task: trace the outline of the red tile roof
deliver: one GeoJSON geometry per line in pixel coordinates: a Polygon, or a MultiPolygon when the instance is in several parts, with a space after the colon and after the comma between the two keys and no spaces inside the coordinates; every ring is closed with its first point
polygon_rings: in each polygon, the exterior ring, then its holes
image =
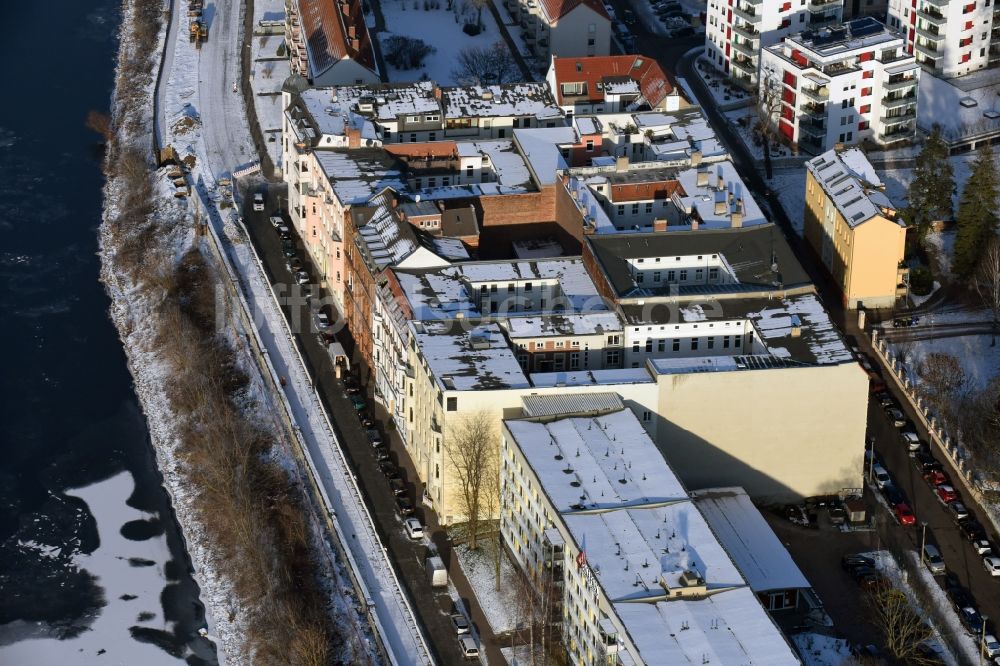
{"type": "Polygon", "coordinates": [[[370,36],[367,29],[360,0],[298,0],[301,28],[308,47],[311,72],[314,78],[341,60],[349,57],[370,70],[376,71],[370,36]]]}
{"type": "Polygon", "coordinates": [[[633,184],[627,184],[611,185],[611,201],[616,204],[638,201],[658,200],[670,198],[674,192],[681,189],[680,182],[672,180],[661,181],[633,184]]]}
{"type": "Polygon", "coordinates": [[[610,17],[601,0],[540,0],[542,8],[548,18],[550,23],[553,24],[578,6],[583,5],[591,9],[599,15],[605,18],[610,22],[610,17]]]}
{"type": "Polygon", "coordinates": [[[555,94],[559,103],[563,104],[562,83],[586,83],[585,98],[591,102],[601,102],[604,98],[604,92],[596,84],[608,77],[621,77],[626,76],[638,83],[641,93],[650,106],[655,108],[668,95],[675,89],[655,59],[639,55],[620,55],[571,58],[554,58],[556,86],[555,94]]]}

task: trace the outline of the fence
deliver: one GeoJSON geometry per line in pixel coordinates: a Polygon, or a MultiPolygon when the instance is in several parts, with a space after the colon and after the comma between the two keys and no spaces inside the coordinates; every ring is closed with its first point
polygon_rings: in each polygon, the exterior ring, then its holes
{"type": "Polygon", "coordinates": [[[888,341],[879,335],[879,329],[871,329],[872,346],[893,380],[907,399],[930,438],[944,454],[957,472],[964,488],[984,510],[986,517],[996,532],[1000,534],[1000,522],[988,508],[989,500],[978,486],[976,476],[960,442],[953,440],[927,406],[906,373],[905,366],[889,353],[888,341]]]}

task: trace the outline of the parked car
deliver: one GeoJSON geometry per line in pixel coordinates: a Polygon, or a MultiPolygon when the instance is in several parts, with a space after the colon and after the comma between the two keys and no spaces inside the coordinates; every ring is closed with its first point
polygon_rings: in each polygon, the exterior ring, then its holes
{"type": "Polygon", "coordinates": [[[906,499],[902,492],[893,484],[888,484],[882,489],[885,497],[890,506],[894,506],[898,504],[906,502],[906,499]]]}
{"type": "Polygon", "coordinates": [[[394,478],[389,481],[390,488],[393,494],[397,496],[405,495],[406,491],[406,487],[404,482],[399,478],[394,478]]]}
{"type": "Polygon", "coordinates": [[[900,431],[900,441],[907,446],[908,451],[913,452],[920,450],[923,444],[915,432],[909,430],[900,431]]]}
{"type": "Polygon", "coordinates": [[[879,489],[884,489],[886,486],[891,484],[891,478],[886,469],[879,464],[873,464],[872,471],[875,482],[879,489]]]}
{"type": "Polygon", "coordinates": [[[375,425],[375,421],[373,417],[366,411],[362,411],[358,414],[361,425],[367,428],[375,425]]]}
{"type": "Polygon", "coordinates": [[[414,512],[414,507],[411,501],[406,496],[397,496],[396,499],[397,508],[401,516],[411,516],[414,512]]]}
{"type": "Polygon", "coordinates": [[[309,283],[310,279],[309,275],[304,271],[298,271],[294,274],[294,278],[297,284],[302,285],[309,283]]]}
{"type": "Polygon", "coordinates": [[[842,567],[846,569],[851,566],[861,564],[875,569],[876,564],[875,560],[866,556],[858,554],[853,555],[844,555],[841,561],[842,567]]]}
{"type": "Polygon", "coordinates": [[[946,505],[958,500],[959,496],[952,486],[948,484],[943,484],[937,487],[936,492],[939,500],[946,505]]]}
{"type": "Polygon", "coordinates": [[[986,532],[982,525],[974,518],[971,518],[960,523],[959,528],[963,535],[972,545],[974,550],[980,555],[990,555],[992,548],[986,532]]]}
{"type": "Polygon", "coordinates": [[[975,606],[974,600],[965,588],[960,583],[958,579],[952,572],[946,575],[944,582],[945,591],[952,603],[952,605],[956,612],[960,611],[964,607],[975,606]]]}
{"type": "Polygon", "coordinates": [[[939,470],[932,470],[923,474],[924,479],[931,487],[936,488],[942,485],[947,485],[949,482],[948,476],[939,470]]]}
{"type": "Polygon", "coordinates": [[[342,381],[344,385],[346,393],[351,394],[356,394],[360,392],[360,385],[354,377],[350,375],[345,375],[342,381]]]}
{"type": "Polygon", "coordinates": [[[387,476],[394,475],[399,475],[396,466],[388,459],[379,461],[379,468],[382,473],[387,476]]]}
{"type": "Polygon", "coordinates": [[[271,216],[269,219],[273,227],[277,229],[284,224],[283,219],[279,216],[271,216]]]}
{"type": "Polygon", "coordinates": [[[374,428],[370,428],[366,430],[366,436],[370,444],[374,447],[378,447],[383,446],[384,442],[378,430],[374,428]]]}
{"type": "Polygon", "coordinates": [[[955,501],[948,504],[952,512],[954,519],[958,522],[964,521],[970,518],[970,515],[964,503],[960,501],[955,501]]]}
{"type": "Polygon", "coordinates": [[[479,649],[474,638],[469,635],[464,635],[459,637],[459,647],[465,659],[479,659],[479,649]]]}
{"type": "Polygon", "coordinates": [[[932,544],[926,544],[923,549],[922,559],[924,563],[933,575],[939,575],[944,574],[946,570],[945,564],[937,547],[932,544]]]}
{"type": "Polygon", "coordinates": [[[984,557],[983,560],[984,567],[991,576],[1000,576],[1000,557],[990,555],[984,557]]]}
{"type": "Polygon", "coordinates": [[[1000,642],[997,641],[996,637],[991,634],[987,634],[982,637],[981,646],[983,654],[988,658],[995,658],[1000,656],[1000,642]]]}
{"type": "Polygon", "coordinates": [[[884,391],[880,391],[875,393],[875,397],[883,409],[887,409],[895,407],[899,407],[890,394],[884,391]]]}
{"type": "Polygon", "coordinates": [[[933,471],[942,471],[944,466],[927,450],[922,449],[916,452],[914,458],[915,462],[920,469],[922,473],[927,473],[933,471]]]}
{"type": "Polygon", "coordinates": [[[294,257],[296,253],[296,248],[294,242],[290,240],[282,241],[282,251],[284,256],[288,258],[294,257]]]}
{"type": "Polygon", "coordinates": [[[363,397],[358,394],[348,396],[351,402],[353,407],[356,411],[360,412],[366,408],[367,404],[363,397]]]}
{"type": "Polygon", "coordinates": [[[287,266],[290,273],[294,273],[303,270],[303,263],[301,259],[297,257],[293,257],[287,262],[287,266]]]}
{"type": "Polygon", "coordinates": [[[919,322],[919,317],[916,315],[911,315],[913,316],[895,318],[892,324],[894,328],[907,327],[915,325],[919,322]]]}
{"type": "Polygon", "coordinates": [[[915,517],[910,507],[907,503],[903,502],[894,506],[894,512],[897,519],[901,525],[910,526],[915,524],[915,517]]]}
{"type": "Polygon", "coordinates": [[[465,616],[461,613],[453,613],[450,617],[457,634],[460,635],[469,634],[471,630],[471,626],[465,616]]]}
{"type": "Polygon", "coordinates": [[[258,192],[253,195],[253,211],[259,212],[264,211],[265,206],[264,203],[264,198],[263,194],[258,192]]]}
{"type": "Polygon", "coordinates": [[[907,419],[901,410],[895,407],[891,407],[885,410],[887,416],[896,428],[903,428],[907,423],[907,419]]]}
{"type": "Polygon", "coordinates": [[[329,329],[331,325],[331,321],[329,317],[326,313],[322,312],[318,312],[316,315],[316,322],[318,329],[323,330],[329,329]]]}
{"type": "Polygon", "coordinates": [[[390,458],[390,452],[384,447],[376,447],[375,452],[376,460],[379,462],[388,461],[390,458]]]}
{"type": "MultiPolygon", "coordinates": [[[[961,621],[966,630],[974,636],[979,634],[982,629],[983,622],[982,617],[976,608],[972,606],[967,606],[960,609],[958,613],[961,621]]],[[[992,575],[1000,575],[1000,558],[992,558],[997,560],[998,572],[992,575]]]]}
{"type": "Polygon", "coordinates": [[[281,239],[288,240],[292,239],[291,233],[289,228],[281,221],[275,228],[281,239]]]}
{"type": "Polygon", "coordinates": [[[415,540],[419,540],[423,538],[424,534],[424,528],[420,521],[416,518],[410,518],[404,519],[404,530],[409,538],[415,540]]]}

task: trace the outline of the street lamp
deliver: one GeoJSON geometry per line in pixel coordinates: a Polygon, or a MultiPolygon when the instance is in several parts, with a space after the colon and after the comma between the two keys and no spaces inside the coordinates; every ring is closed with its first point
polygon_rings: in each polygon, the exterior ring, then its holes
{"type": "Polygon", "coordinates": [[[988,617],[984,615],[981,615],[981,628],[979,646],[979,662],[980,666],[982,666],[983,662],[985,642],[985,634],[988,617]]]}
{"type": "Polygon", "coordinates": [[[921,565],[925,564],[925,556],[924,554],[926,542],[926,535],[927,521],[921,521],[922,532],[921,537],[921,546],[920,553],[921,565]]]}

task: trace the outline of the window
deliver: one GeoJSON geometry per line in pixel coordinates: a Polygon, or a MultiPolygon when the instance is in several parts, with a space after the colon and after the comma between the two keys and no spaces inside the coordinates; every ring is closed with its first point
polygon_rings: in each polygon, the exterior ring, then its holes
{"type": "Polygon", "coordinates": [[[653,340],[651,339],[647,339],[645,345],[645,351],[648,353],[652,352],[653,348],[653,340]]]}
{"type": "Polygon", "coordinates": [[[570,369],[579,369],[580,363],[580,352],[572,352],[570,355],[570,369]]]}
{"type": "Polygon", "coordinates": [[[587,47],[591,47],[595,46],[596,42],[597,41],[593,38],[588,38],[587,47]]]}
{"type": "Polygon", "coordinates": [[[668,270],[667,275],[667,281],[670,282],[674,282],[676,278],[676,272],[673,270],[668,270]]]}
{"type": "Polygon", "coordinates": [[[617,205],[617,216],[621,216],[625,214],[625,206],[623,205],[617,205]]]}
{"type": "Polygon", "coordinates": [[[866,113],[870,113],[871,109],[871,105],[869,104],[865,104],[860,107],[860,113],[864,114],[866,113]]]}
{"type": "Polygon", "coordinates": [[[709,279],[712,280],[717,280],[719,276],[719,269],[717,268],[709,268],[709,279]]]}
{"type": "Polygon", "coordinates": [[[457,411],[457,397],[447,397],[447,411],[457,411]]]}
{"type": "Polygon", "coordinates": [[[594,148],[594,141],[592,140],[587,140],[585,146],[586,153],[587,152],[593,152],[594,148]]]}
{"type": "Polygon", "coordinates": [[[635,215],[639,214],[639,204],[637,203],[633,203],[631,207],[631,215],[635,215]]]}
{"type": "Polygon", "coordinates": [[[640,348],[639,342],[638,341],[634,341],[632,347],[632,352],[637,353],[639,352],[640,348]]]}
{"type": "Polygon", "coordinates": [[[680,338],[676,338],[672,340],[672,351],[676,352],[680,351],[680,338]]]}
{"type": "Polygon", "coordinates": [[[723,348],[729,348],[730,344],[730,338],[727,334],[727,336],[722,336],[723,348]]]}
{"type": "Polygon", "coordinates": [[[692,351],[697,350],[699,345],[699,339],[697,338],[691,338],[690,341],[690,347],[692,351]]]}
{"type": "Polygon", "coordinates": [[[653,282],[658,284],[661,280],[661,272],[659,271],[654,271],[653,276],[653,282]]]}
{"type": "Polygon", "coordinates": [[[713,337],[708,337],[707,340],[707,348],[710,349],[714,349],[714,344],[715,338],[713,337]]]}
{"type": "Polygon", "coordinates": [[[862,97],[866,97],[871,95],[873,90],[870,86],[861,90],[861,95],[862,97]]]}
{"type": "Polygon", "coordinates": [[[651,214],[653,211],[653,203],[651,202],[646,202],[644,208],[644,212],[647,214],[651,214]]]}
{"type": "Polygon", "coordinates": [[[680,269],[680,282],[687,281],[687,276],[688,272],[686,269],[682,269],[681,271],[680,269]]]}
{"type": "Polygon", "coordinates": [[[640,272],[636,274],[636,282],[640,284],[644,282],[644,273],[640,272]]]}
{"type": "Polygon", "coordinates": [[[620,362],[619,350],[606,350],[606,366],[617,366],[620,362]]]}
{"type": "Polygon", "coordinates": [[[533,284],[529,282],[525,284],[524,291],[527,292],[531,292],[533,288],[533,284]]]}
{"type": "Polygon", "coordinates": [[[650,422],[652,419],[652,415],[650,411],[646,410],[644,410],[642,416],[642,421],[645,422],[650,422]]]}
{"type": "Polygon", "coordinates": [[[863,72],[863,74],[862,78],[865,79],[870,79],[874,78],[874,70],[868,70],[863,72]]]}
{"type": "Polygon", "coordinates": [[[657,349],[660,353],[665,351],[665,346],[666,340],[661,338],[658,342],[657,349]]]}

